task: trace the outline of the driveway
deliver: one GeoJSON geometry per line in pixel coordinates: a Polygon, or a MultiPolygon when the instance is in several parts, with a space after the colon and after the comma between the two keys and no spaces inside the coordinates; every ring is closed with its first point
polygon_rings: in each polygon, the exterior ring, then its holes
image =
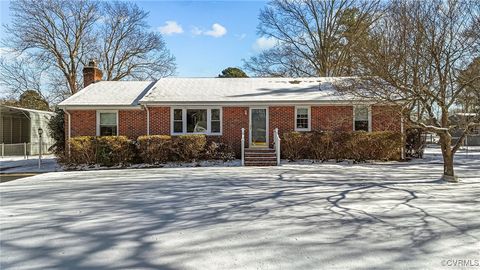
{"type": "Polygon", "coordinates": [[[480,159],[474,158],[457,165],[457,173],[462,176],[462,183],[446,184],[438,181],[442,168],[438,162],[416,163],[286,165],[279,167],[264,168],[250,167],[170,168],[48,173],[1,184],[1,269],[469,269],[480,269],[479,265],[462,268],[451,266],[459,261],[473,264],[480,261],[480,159]]]}

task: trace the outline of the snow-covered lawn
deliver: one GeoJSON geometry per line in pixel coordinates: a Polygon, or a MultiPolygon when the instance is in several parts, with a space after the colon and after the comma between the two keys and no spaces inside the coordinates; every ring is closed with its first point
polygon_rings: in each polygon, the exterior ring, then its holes
{"type": "Polygon", "coordinates": [[[207,167],[140,169],[49,173],[0,184],[1,206],[1,218],[0,269],[478,269],[480,266],[462,268],[450,265],[461,260],[474,264],[480,260],[480,155],[474,153],[466,158],[458,158],[456,169],[463,182],[452,184],[438,183],[442,170],[442,164],[432,154],[423,162],[372,164],[287,164],[280,167],[207,167]]]}
{"type": "Polygon", "coordinates": [[[38,156],[30,156],[26,159],[22,156],[7,156],[0,159],[0,173],[38,173],[58,171],[62,171],[61,167],[56,161],[54,155],[43,155],[42,160],[40,168],[38,166],[38,156]]]}

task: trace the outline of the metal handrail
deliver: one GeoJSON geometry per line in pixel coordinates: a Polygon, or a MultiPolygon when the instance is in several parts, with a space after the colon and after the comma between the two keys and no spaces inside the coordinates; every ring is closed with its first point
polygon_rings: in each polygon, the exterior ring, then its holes
{"type": "Polygon", "coordinates": [[[281,140],[279,136],[279,132],[278,128],[275,128],[274,131],[274,144],[275,150],[277,161],[277,165],[280,165],[280,148],[281,140]]]}
{"type": "Polygon", "coordinates": [[[241,139],[241,165],[244,166],[245,162],[244,154],[245,148],[245,138],[244,134],[245,132],[245,128],[242,128],[241,131],[242,132],[241,139]]]}

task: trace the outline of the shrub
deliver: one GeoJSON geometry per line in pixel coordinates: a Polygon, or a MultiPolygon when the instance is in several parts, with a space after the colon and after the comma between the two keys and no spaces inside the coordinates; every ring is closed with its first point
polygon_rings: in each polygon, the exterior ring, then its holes
{"type": "Polygon", "coordinates": [[[304,143],[309,140],[306,138],[308,137],[307,133],[294,132],[284,133],[281,143],[282,151],[284,157],[288,159],[293,161],[302,158],[309,158],[309,153],[306,152],[309,150],[308,144],[304,143]]]}
{"type": "Polygon", "coordinates": [[[174,153],[172,141],[172,137],[167,135],[153,135],[149,136],[142,136],[138,137],[137,142],[138,143],[139,155],[142,161],[146,163],[153,164],[164,163],[172,159],[172,153],[174,153]]]}
{"type": "Polygon", "coordinates": [[[100,137],[95,137],[96,153],[96,163],[104,166],[125,165],[129,163],[133,160],[134,156],[134,146],[133,142],[129,140],[126,136],[102,136],[100,137]]]}
{"type": "Polygon", "coordinates": [[[310,148],[311,156],[308,157],[318,160],[323,161],[330,159],[336,158],[334,149],[335,147],[334,143],[337,143],[333,139],[332,133],[322,132],[312,132],[310,136],[309,140],[304,142],[310,148]]]}
{"type": "Polygon", "coordinates": [[[64,160],[59,161],[69,164],[76,165],[84,164],[88,165],[96,163],[96,156],[94,144],[94,137],[90,136],[79,136],[77,137],[73,137],[68,141],[70,152],[69,157],[64,160]]]}
{"type": "Polygon", "coordinates": [[[283,134],[282,147],[284,157],[293,160],[303,158],[311,158],[322,161],[333,159],[337,160],[352,159],[356,161],[373,160],[395,160],[400,158],[400,151],[402,145],[400,133],[388,132],[314,132],[298,134],[297,132],[283,134]]]}
{"type": "Polygon", "coordinates": [[[106,136],[102,137],[86,136],[81,136],[77,137],[74,137],[69,140],[70,153],[69,157],[59,161],[67,165],[86,165],[97,164],[105,166],[121,165],[125,165],[131,162],[134,157],[134,145],[126,136],[106,136]]]}
{"type": "Polygon", "coordinates": [[[56,108],[55,111],[55,115],[49,120],[48,125],[50,136],[54,139],[54,144],[48,150],[51,151],[59,158],[63,157],[65,150],[65,141],[64,112],[62,109],[56,108]]]}
{"type": "Polygon", "coordinates": [[[221,160],[226,161],[235,159],[236,154],[230,145],[222,142],[213,141],[209,141],[205,147],[203,155],[203,159],[210,160],[221,160]]]}
{"type": "Polygon", "coordinates": [[[411,128],[406,130],[406,156],[410,158],[423,158],[424,151],[426,147],[427,143],[426,142],[426,137],[422,135],[424,132],[422,129],[418,128],[411,128]]]}
{"type": "Polygon", "coordinates": [[[192,161],[196,160],[200,158],[203,152],[206,145],[206,135],[182,135],[174,138],[173,143],[173,149],[175,154],[179,161],[192,161]]]}

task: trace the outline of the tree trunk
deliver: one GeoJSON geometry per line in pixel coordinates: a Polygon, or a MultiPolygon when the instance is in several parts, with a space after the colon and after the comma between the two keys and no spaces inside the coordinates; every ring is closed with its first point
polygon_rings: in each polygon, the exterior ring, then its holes
{"type": "Polygon", "coordinates": [[[458,178],[455,176],[454,171],[454,154],[452,150],[451,143],[451,135],[448,133],[440,135],[440,139],[441,147],[444,164],[444,168],[442,180],[449,182],[458,182],[458,178]]]}

